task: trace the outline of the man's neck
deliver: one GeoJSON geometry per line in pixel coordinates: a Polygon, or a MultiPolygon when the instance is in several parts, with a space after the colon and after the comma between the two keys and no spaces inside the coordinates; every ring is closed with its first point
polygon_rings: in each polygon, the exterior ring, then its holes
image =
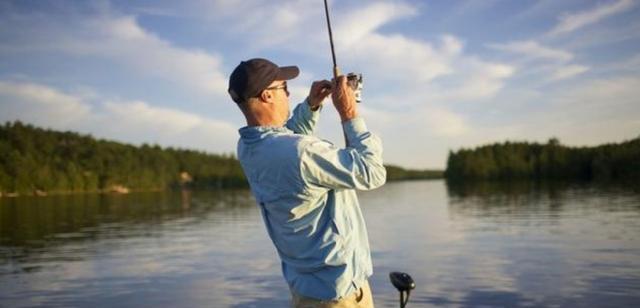
{"type": "Polygon", "coordinates": [[[282,121],[273,117],[248,117],[246,118],[247,122],[247,126],[265,126],[276,127],[280,127],[284,126],[284,121],[282,121]]]}

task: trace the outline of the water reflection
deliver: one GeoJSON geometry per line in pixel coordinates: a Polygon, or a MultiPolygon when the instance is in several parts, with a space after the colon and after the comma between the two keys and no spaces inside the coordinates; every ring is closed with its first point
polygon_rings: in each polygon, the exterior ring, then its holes
{"type": "Polygon", "coordinates": [[[253,200],[247,190],[240,191],[139,193],[127,195],[84,195],[31,198],[3,199],[0,204],[0,283],[3,287],[0,291],[0,306],[20,307],[37,305],[56,306],[108,306],[120,305],[142,307],[163,305],[202,307],[215,303],[226,306],[262,298],[276,298],[268,286],[260,288],[260,283],[269,285],[277,280],[284,287],[280,277],[274,273],[264,273],[277,268],[275,252],[269,250],[253,200]],[[233,278],[242,277],[244,281],[233,278]]]}
{"type": "Polygon", "coordinates": [[[467,235],[465,248],[459,252],[463,255],[471,254],[471,258],[461,257],[460,264],[471,269],[469,279],[477,283],[456,302],[462,306],[486,305],[529,306],[573,306],[578,305],[599,306],[632,306],[639,302],[640,280],[640,247],[638,239],[640,232],[640,198],[633,186],[617,185],[599,185],[580,183],[542,183],[538,182],[498,183],[494,182],[459,185],[446,184],[450,196],[448,206],[455,229],[467,235]],[[609,288],[616,285],[617,294],[607,291],[601,286],[603,281],[610,282],[609,288]]]}
{"type": "Polygon", "coordinates": [[[197,218],[200,214],[215,211],[223,211],[229,208],[237,210],[251,206],[250,197],[246,191],[199,192],[195,195],[192,191],[166,192],[138,193],[126,195],[92,194],[64,195],[42,197],[0,198],[0,245],[7,246],[37,247],[42,245],[55,243],[56,237],[69,241],[76,239],[85,239],[93,234],[91,231],[99,227],[103,230],[115,230],[132,225],[143,225],[154,226],[161,222],[187,217],[197,218]]]}
{"type": "MultiPolygon", "coordinates": [[[[503,306],[518,307],[541,306],[637,306],[640,302],[640,193],[625,186],[596,186],[588,184],[492,183],[456,186],[440,181],[388,183],[381,189],[359,194],[372,247],[374,271],[371,281],[376,307],[397,307],[398,294],[388,281],[389,271],[409,271],[418,285],[411,297],[411,307],[440,306],[503,306]]],[[[280,273],[279,259],[267,235],[258,210],[249,192],[239,190],[211,192],[163,192],[122,195],[80,195],[0,199],[0,306],[17,307],[47,306],[82,307],[144,307],[167,306],[192,307],[287,307],[289,292],[280,273]]]]}
{"type": "Polygon", "coordinates": [[[640,195],[634,186],[607,184],[601,185],[586,183],[540,182],[481,182],[477,183],[447,183],[447,189],[449,196],[449,208],[453,218],[474,217],[520,219],[552,224],[563,218],[567,218],[573,215],[585,215],[604,212],[637,212],[640,208],[640,195]]]}

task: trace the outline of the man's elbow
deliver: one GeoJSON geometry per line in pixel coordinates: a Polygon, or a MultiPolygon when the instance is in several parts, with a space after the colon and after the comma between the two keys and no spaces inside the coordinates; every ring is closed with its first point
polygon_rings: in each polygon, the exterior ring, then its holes
{"type": "Polygon", "coordinates": [[[381,165],[377,174],[374,188],[377,188],[382,186],[386,183],[387,175],[386,169],[384,165],[381,165]]]}
{"type": "Polygon", "coordinates": [[[382,186],[386,183],[386,168],[382,164],[376,167],[369,170],[368,178],[366,182],[365,180],[364,190],[372,190],[378,188],[382,186]]]}

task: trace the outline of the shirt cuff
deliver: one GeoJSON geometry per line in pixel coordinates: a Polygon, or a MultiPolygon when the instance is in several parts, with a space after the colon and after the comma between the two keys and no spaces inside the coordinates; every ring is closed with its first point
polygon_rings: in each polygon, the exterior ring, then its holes
{"type": "Polygon", "coordinates": [[[362,134],[368,132],[364,119],[360,117],[356,117],[354,118],[349,120],[342,123],[343,127],[343,129],[348,140],[349,139],[356,138],[357,136],[362,134]]]}
{"type": "Polygon", "coordinates": [[[320,104],[317,110],[312,110],[310,105],[308,97],[304,100],[303,104],[306,106],[306,110],[311,113],[317,112],[321,110],[322,110],[323,104],[320,104]]]}

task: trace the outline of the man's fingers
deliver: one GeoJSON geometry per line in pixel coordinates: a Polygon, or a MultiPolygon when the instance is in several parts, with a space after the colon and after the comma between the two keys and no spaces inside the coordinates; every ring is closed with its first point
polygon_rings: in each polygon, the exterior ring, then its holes
{"type": "Polygon", "coordinates": [[[333,89],[332,83],[327,80],[312,81],[311,89],[309,93],[309,102],[312,107],[319,106],[325,98],[331,94],[333,89]]]}
{"type": "Polygon", "coordinates": [[[330,87],[328,88],[322,88],[319,94],[322,98],[324,98],[331,94],[332,93],[332,89],[330,87]]]}
{"type": "Polygon", "coordinates": [[[325,89],[331,89],[332,87],[332,85],[330,81],[326,80],[320,80],[322,81],[317,81],[313,82],[312,87],[313,88],[317,90],[318,92],[325,89]]]}
{"type": "Polygon", "coordinates": [[[332,83],[330,81],[326,80],[322,80],[318,82],[320,87],[324,89],[329,88],[329,89],[332,88],[332,83]]]}
{"type": "Polygon", "coordinates": [[[318,97],[319,99],[323,99],[327,97],[327,96],[331,94],[333,87],[331,82],[327,80],[321,80],[317,81],[312,82],[312,94],[314,97],[318,97]]]}

